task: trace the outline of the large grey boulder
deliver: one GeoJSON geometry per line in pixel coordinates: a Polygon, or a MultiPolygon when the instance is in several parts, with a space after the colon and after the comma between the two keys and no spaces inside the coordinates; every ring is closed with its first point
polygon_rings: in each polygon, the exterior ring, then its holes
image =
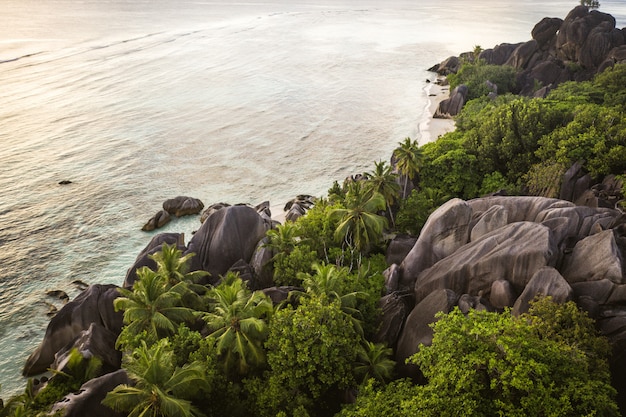
{"type": "Polygon", "coordinates": [[[119,296],[117,286],[96,284],[90,286],[62,308],[51,320],[47,328],[42,342],[27,360],[22,372],[24,376],[31,376],[45,372],[55,360],[55,354],[67,345],[73,342],[83,331],[88,329],[94,323],[98,324],[116,334],[120,333],[122,325],[123,313],[114,311],[113,300],[119,296]]]}
{"type": "Polygon", "coordinates": [[[511,44],[509,43],[504,43],[497,45],[493,48],[486,49],[481,52],[478,59],[482,60],[491,65],[504,65],[508,60],[512,54],[514,50],[518,48],[522,43],[511,44]]]}
{"type": "Polygon", "coordinates": [[[571,254],[564,258],[564,264],[562,268],[562,275],[566,278],[569,283],[589,282],[593,281],[608,280],[615,284],[626,284],[626,280],[623,273],[621,253],[617,245],[613,230],[607,230],[588,237],[578,242],[574,248],[571,254]]]}
{"type": "Polygon", "coordinates": [[[555,42],[557,33],[563,22],[563,20],[559,18],[552,18],[546,17],[536,24],[531,33],[532,38],[537,41],[539,48],[544,48],[545,46],[555,42]]]}
{"type": "Polygon", "coordinates": [[[207,218],[200,228],[189,242],[188,249],[185,253],[195,253],[191,260],[191,270],[203,270],[209,272],[210,276],[208,279],[211,284],[217,283],[221,277],[239,260],[249,263],[259,241],[264,237],[266,232],[271,225],[266,222],[251,206],[237,205],[223,208],[215,212],[207,218]]]}
{"type": "Polygon", "coordinates": [[[419,274],[440,260],[452,254],[458,249],[467,243],[469,239],[469,227],[472,216],[472,209],[465,201],[458,199],[452,199],[441,206],[430,215],[424,226],[416,243],[400,266],[400,278],[399,289],[412,288],[419,274]]]}
{"type": "Polygon", "coordinates": [[[459,114],[466,101],[468,92],[468,87],[465,85],[460,85],[455,88],[451,91],[449,98],[445,99],[440,102],[436,111],[433,117],[438,118],[448,119],[453,117],[459,114]]]}
{"type": "Polygon", "coordinates": [[[564,207],[574,207],[573,203],[557,199],[541,197],[523,196],[492,196],[468,200],[467,203],[473,212],[485,212],[493,206],[501,206],[506,212],[507,223],[511,223],[523,221],[530,221],[535,222],[539,215],[544,211],[548,209],[564,207]]]}
{"type": "Polygon", "coordinates": [[[524,43],[514,50],[505,65],[508,65],[518,69],[526,69],[534,59],[537,52],[538,54],[539,46],[537,41],[533,39],[525,43],[524,43]]]}
{"type": "Polygon", "coordinates": [[[415,285],[416,302],[418,303],[435,290],[449,289],[458,294],[481,295],[488,299],[493,282],[504,277],[510,282],[516,292],[520,293],[536,271],[547,265],[554,266],[557,253],[549,229],[543,225],[531,222],[516,222],[496,230],[483,236],[479,239],[463,246],[452,254],[420,273],[415,285]]]}
{"type": "Polygon", "coordinates": [[[433,330],[430,325],[436,321],[435,315],[440,312],[449,313],[456,304],[459,298],[455,292],[448,289],[440,289],[430,293],[430,294],[415,306],[407,318],[399,339],[395,355],[395,359],[397,363],[397,369],[402,376],[410,376],[415,377],[420,375],[415,365],[408,365],[404,363],[407,359],[418,351],[420,343],[428,346],[432,344],[433,330]]]}
{"type": "Polygon", "coordinates": [[[573,297],[573,291],[571,287],[568,283],[555,268],[549,267],[545,267],[538,270],[529,281],[521,295],[517,299],[513,307],[513,314],[518,315],[528,312],[530,302],[540,295],[545,296],[550,296],[553,301],[561,304],[571,300],[573,297]]]}
{"type": "Polygon", "coordinates": [[[379,307],[382,313],[380,319],[380,323],[378,330],[373,339],[377,343],[384,343],[391,348],[395,348],[403,327],[405,321],[413,306],[413,297],[411,293],[394,292],[382,297],[379,301],[379,307]]]}
{"type": "Polygon", "coordinates": [[[116,387],[123,384],[128,385],[132,384],[125,370],[123,369],[92,379],[81,386],[78,392],[69,394],[52,407],[51,414],[59,413],[65,417],[122,417],[127,415],[127,413],[119,413],[101,404],[106,395],[116,387]]]}
{"type": "Polygon", "coordinates": [[[60,371],[66,372],[71,371],[67,364],[71,357],[71,352],[75,349],[82,357],[86,361],[93,357],[98,358],[102,364],[100,374],[108,373],[120,369],[122,356],[121,352],[115,349],[115,345],[118,334],[113,332],[94,322],[90,325],[88,329],[81,331],[77,337],[69,344],[64,347],[55,354],[55,358],[51,368],[60,371]]]}
{"type": "Polygon", "coordinates": [[[199,199],[191,197],[183,196],[178,196],[174,198],[166,200],[163,204],[163,209],[168,212],[168,213],[177,217],[181,217],[187,215],[199,214],[202,210],[204,208],[204,204],[199,199]]]}
{"type": "Polygon", "coordinates": [[[137,256],[134,263],[127,271],[123,285],[124,288],[131,288],[138,277],[136,273],[138,269],[145,266],[154,270],[157,268],[156,263],[149,256],[162,250],[163,244],[173,245],[177,245],[177,248],[183,252],[187,249],[184,245],[184,233],[161,233],[154,236],[144,248],[137,256]]]}
{"type": "Polygon", "coordinates": [[[250,264],[254,272],[254,279],[252,283],[248,282],[251,290],[261,289],[273,286],[273,273],[274,273],[272,261],[274,255],[272,249],[266,246],[269,240],[266,236],[258,242],[251,259],[250,264]]]}
{"type": "Polygon", "coordinates": [[[491,305],[497,309],[503,309],[506,307],[512,307],[514,304],[517,298],[515,291],[509,281],[502,279],[498,279],[493,282],[491,286],[489,302],[490,301],[491,305]]]}
{"type": "Polygon", "coordinates": [[[416,243],[417,239],[416,237],[407,235],[396,235],[389,243],[385,254],[385,258],[387,265],[400,264],[408,254],[416,243]]]}
{"type": "Polygon", "coordinates": [[[470,241],[474,241],[487,234],[508,224],[508,212],[505,207],[496,204],[491,206],[484,212],[473,212],[474,216],[473,223],[470,234],[470,241]]]}

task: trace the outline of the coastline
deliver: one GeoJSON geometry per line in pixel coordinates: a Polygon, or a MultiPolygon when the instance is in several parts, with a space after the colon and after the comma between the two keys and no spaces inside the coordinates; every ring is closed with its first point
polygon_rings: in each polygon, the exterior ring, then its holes
{"type": "Polygon", "coordinates": [[[446,119],[434,118],[435,113],[439,105],[439,103],[449,97],[449,86],[437,83],[445,78],[437,76],[435,80],[433,80],[424,87],[424,91],[428,99],[428,103],[424,111],[424,116],[418,127],[418,142],[420,146],[437,140],[442,135],[455,130],[455,121],[451,119],[446,119]]]}
{"type": "MultiPolygon", "coordinates": [[[[427,104],[424,109],[422,118],[418,125],[417,133],[418,135],[417,141],[420,146],[435,141],[441,136],[455,130],[455,121],[451,119],[434,118],[435,113],[439,105],[439,103],[449,97],[449,86],[440,84],[446,77],[436,76],[435,80],[431,80],[423,89],[424,93],[427,98],[427,104]]],[[[283,209],[286,202],[281,202],[270,204],[271,219],[283,224],[287,214],[283,209]]]]}

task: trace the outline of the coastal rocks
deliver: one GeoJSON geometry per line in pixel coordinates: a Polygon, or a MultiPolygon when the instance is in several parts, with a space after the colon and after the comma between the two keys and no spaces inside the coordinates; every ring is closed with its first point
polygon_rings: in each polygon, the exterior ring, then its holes
{"type": "Polygon", "coordinates": [[[198,199],[191,197],[183,196],[179,196],[172,199],[167,199],[163,204],[163,209],[168,212],[168,213],[177,217],[181,217],[187,215],[192,215],[199,214],[202,210],[204,208],[204,204],[198,199]]]}
{"type": "Polygon", "coordinates": [[[532,38],[537,42],[539,48],[543,48],[548,45],[555,41],[558,32],[560,28],[563,23],[563,19],[557,18],[552,18],[546,17],[539,21],[532,30],[531,33],[532,38]]]}
{"type": "Polygon", "coordinates": [[[51,368],[63,372],[72,372],[68,367],[68,363],[72,358],[72,351],[76,350],[85,362],[94,356],[103,364],[99,374],[103,374],[120,369],[121,365],[122,356],[121,352],[115,349],[115,344],[118,334],[111,331],[99,324],[92,322],[88,329],[79,333],[72,343],[65,346],[55,354],[55,358],[51,368]]]}
{"type": "Polygon", "coordinates": [[[386,263],[389,265],[397,264],[401,264],[401,263],[411,250],[415,244],[417,240],[415,237],[407,235],[396,235],[389,243],[386,252],[386,263]]]}
{"type": "Polygon", "coordinates": [[[448,119],[453,117],[459,114],[462,108],[465,103],[468,92],[467,86],[463,85],[459,85],[451,92],[449,98],[446,99],[440,102],[438,107],[433,117],[438,118],[448,119]]]}
{"type": "Polygon", "coordinates": [[[90,380],[81,386],[79,390],[75,393],[71,393],[58,402],[52,407],[51,414],[56,416],[58,412],[65,417],[124,417],[127,413],[116,412],[110,408],[101,404],[102,400],[106,397],[107,393],[111,391],[120,384],[131,385],[132,383],[125,370],[122,369],[90,380]]]}
{"type": "Polygon", "coordinates": [[[452,254],[459,248],[467,243],[469,236],[469,227],[472,215],[472,211],[465,201],[458,199],[452,199],[433,212],[425,224],[419,237],[414,246],[405,258],[400,266],[400,273],[401,277],[399,287],[403,289],[413,288],[418,275],[423,271],[442,259],[452,254]]]}
{"type": "Polygon", "coordinates": [[[626,279],[623,274],[622,260],[622,256],[615,239],[613,230],[607,230],[585,238],[578,242],[571,253],[564,259],[563,276],[571,283],[587,282],[607,280],[615,284],[626,284],[626,279]]]}
{"type": "Polygon", "coordinates": [[[379,302],[379,307],[382,313],[380,319],[380,324],[377,332],[374,337],[374,342],[379,343],[384,343],[388,346],[395,349],[399,337],[407,317],[414,303],[412,294],[409,292],[398,292],[396,291],[381,298],[379,302]]]}
{"type": "Polygon", "coordinates": [[[140,268],[145,266],[151,269],[155,270],[157,266],[155,262],[149,257],[162,249],[163,244],[176,245],[181,251],[185,251],[186,249],[184,245],[184,234],[180,233],[161,233],[154,236],[142,251],[138,255],[133,265],[128,269],[124,280],[123,287],[128,289],[132,287],[137,278],[136,272],[140,268]]]}
{"type": "Polygon", "coordinates": [[[439,289],[450,289],[459,294],[482,295],[488,298],[493,282],[503,277],[509,281],[515,290],[521,292],[535,272],[546,265],[554,265],[556,249],[551,241],[549,229],[542,225],[531,222],[518,222],[510,224],[483,236],[479,239],[466,245],[419,274],[415,286],[416,303],[422,301],[432,292],[439,289]]]}
{"type": "Polygon", "coordinates": [[[573,291],[570,285],[556,269],[551,267],[545,267],[540,269],[534,274],[513,306],[513,314],[518,315],[528,312],[531,301],[540,295],[552,297],[553,302],[564,303],[573,299],[573,291]]]}
{"type": "Polygon", "coordinates": [[[451,311],[458,301],[459,297],[454,291],[447,289],[441,289],[432,292],[425,298],[415,306],[407,318],[402,331],[396,348],[395,359],[397,363],[397,369],[400,375],[405,376],[419,376],[416,365],[409,365],[405,363],[408,358],[417,352],[419,344],[429,345],[432,343],[433,331],[431,325],[435,320],[436,313],[442,312],[447,313],[451,311]]]}
{"type": "Polygon", "coordinates": [[[204,207],[204,204],[198,199],[192,197],[182,196],[177,197],[164,201],[162,207],[164,208],[158,212],[144,224],[141,231],[152,231],[163,226],[171,221],[171,216],[180,217],[188,215],[192,215],[200,213],[204,207]]]}
{"type": "Polygon", "coordinates": [[[299,195],[295,198],[286,203],[284,210],[286,212],[285,219],[287,221],[295,221],[302,216],[315,204],[316,200],[315,196],[305,195],[299,195]]]}
{"type": "MultiPolygon", "coordinates": [[[[478,58],[491,65],[507,65],[517,69],[515,94],[532,97],[545,97],[551,89],[566,81],[583,81],[591,79],[596,73],[602,72],[616,63],[626,62],[626,39],[625,32],[615,27],[616,22],[613,16],[581,5],[574,8],[564,19],[546,17],[536,24],[532,30],[530,41],[514,44],[502,44],[482,51],[478,58]]],[[[463,53],[459,58],[451,57],[429,69],[445,76],[460,70],[464,54],[470,62],[471,53],[463,53]]],[[[437,111],[436,117],[452,117],[459,112],[463,105],[459,97],[454,97],[453,103],[447,103],[437,111]]],[[[453,99],[452,92],[449,99],[453,99]]]]}
{"type": "Polygon", "coordinates": [[[509,43],[504,43],[498,45],[493,48],[483,50],[479,55],[479,59],[484,61],[490,65],[503,65],[507,62],[511,55],[522,43],[511,44],[509,43]]]}
{"type": "Polygon", "coordinates": [[[215,284],[232,266],[240,260],[249,263],[258,243],[264,236],[271,225],[259,215],[255,209],[243,205],[224,207],[209,216],[189,242],[188,249],[185,253],[196,253],[191,259],[191,270],[203,270],[209,272],[210,276],[208,278],[211,284],[215,284]]]}
{"type": "Polygon", "coordinates": [[[231,206],[231,204],[220,202],[219,203],[215,203],[208,206],[202,213],[200,217],[200,223],[204,223],[209,216],[215,212],[223,208],[231,206]]]}
{"type": "Polygon", "coordinates": [[[460,68],[461,64],[461,60],[456,56],[452,56],[430,68],[429,71],[436,72],[441,75],[446,76],[453,73],[457,73],[460,68]]]}
{"type": "MultiPolygon", "coordinates": [[[[560,303],[573,300],[598,320],[598,327],[614,346],[626,343],[626,287],[623,261],[626,251],[626,226],[621,212],[610,208],[578,206],[569,201],[540,197],[517,197],[493,196],[466,201],[452,200],[439,208],[429,218],[414,246],[399,267],[392,265],[385,274],[389,294],[381,300],[383,314],[380,340],[393,344],[396,329],[402,328],[397,343],[396,358],[399,362],[399,371],[403,376],[420,377],[417,367],[404,365],[403,361],[415,352],[419,343],[429,344],[432,337],[431,325],[437,311],[448,312],[457,305],[462,312],[471,309],[503,310],[509,307],[517,315],[527,312],[531,301],[538,295],[545,295],[560,303]],[[405,311],[394,290],[412,284],[415,305],[405,321],[399,326],[405,311]]],[[[620,186],[608,179],[605,188],[610,189],[620,186]]],[[[614,366],[623,366],[617,361],[613,361],[614,366]]]]}
{"type": "Polygon", "coordinates": [[[116,334],[120,333],[122,325],[122,313],[114,311],[113,300],[119,296],[117,286],[96,284],[90,286],[73,300],[66,304],[50,321],[41,344],[28,358],[22,372],[24,376],[31,376],[45,372],[55,360],[55,354],[64,347],[75,340],[83,330],[87,330],[94,322],[116,334]]]}
{"type": "Polygon", "coordinates": [[[164,210],[160,210],[142,227],[142,231],[152,231],[163,226],[171,221],[171,217],[168,212],[164,210]]]}

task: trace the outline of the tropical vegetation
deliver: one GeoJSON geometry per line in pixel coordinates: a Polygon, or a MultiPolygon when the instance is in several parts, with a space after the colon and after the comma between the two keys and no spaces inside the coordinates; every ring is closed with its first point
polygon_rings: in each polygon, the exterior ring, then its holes
{"type": "MultiPolygon", "coordinates": [[[[197,284],[204,273],[189,271],[189,259],[177,247],[164,245],[153,257],[156,267],[139,269],[134,287],[122,289],[114,307],[123,312],[124,327],[117,341],[131,384],[119,386],[106,397],[104,404],[133,416],[315,416],[512,415],[617,415],[607,364],[608,342],[597,335],[592,321],[572,303],[557,305],[546,299],[536,302],[528,314],[516,318],[507,311],[498,313],[454,311],[437,319],[432,346],[423,346],[411,360],[425,375],[421,384],[395,376],[392,349],[375,341],[380,312],[378,303],[384,292],[385,249],[390,238],[398,234],[418,235],[431,212],[453,196],[467,199],[498,191],[556,197],[563,172],[576,161],[596,180],[626,171],[626,65],[615,65],[589,82],[567,83],[553,90],[545,99],[520,97],[498,91],[497,99],[478,91],[456,120],[457,130],[421,147],[410,137],[399,142],[390,164],[375,162],[372,170],[332,186],[326,198],[319,198],[306,215],[268,230],[264,243],[272,258],[267,265],[275,286],[291,287],[291,295],[280,303],[273,303],[263,291],[252,291],[238,274],[229,272],[207,286],[197,284]]],[[[35,416],[49,411],[52,404],[81,385],[96,367],[80,359],[74,367],[52,376],[43,389],[29,384],[25,392],[1,405],[0,416],[35,416]]],[[[466,62],[454,82],[465,83],[492,73],[508,77],[508,69],[483,68],[479,62],[466,62]]]]}

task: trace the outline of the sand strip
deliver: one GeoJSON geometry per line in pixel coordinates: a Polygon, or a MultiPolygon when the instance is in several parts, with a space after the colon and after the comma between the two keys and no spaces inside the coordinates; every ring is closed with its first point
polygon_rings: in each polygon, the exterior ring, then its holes
{"type": "Polygon", "coordinates": [[[437,119],[433,118],[440,102],[449,97],[449,86],[444,86],[431,82],[423,89],[428,98],[428,103],[425,109],[423,117],[418,126],[418,142],[420,146],[436,140],[442,135],[455,130],[455,122],[450,119],[437,119]]]}

